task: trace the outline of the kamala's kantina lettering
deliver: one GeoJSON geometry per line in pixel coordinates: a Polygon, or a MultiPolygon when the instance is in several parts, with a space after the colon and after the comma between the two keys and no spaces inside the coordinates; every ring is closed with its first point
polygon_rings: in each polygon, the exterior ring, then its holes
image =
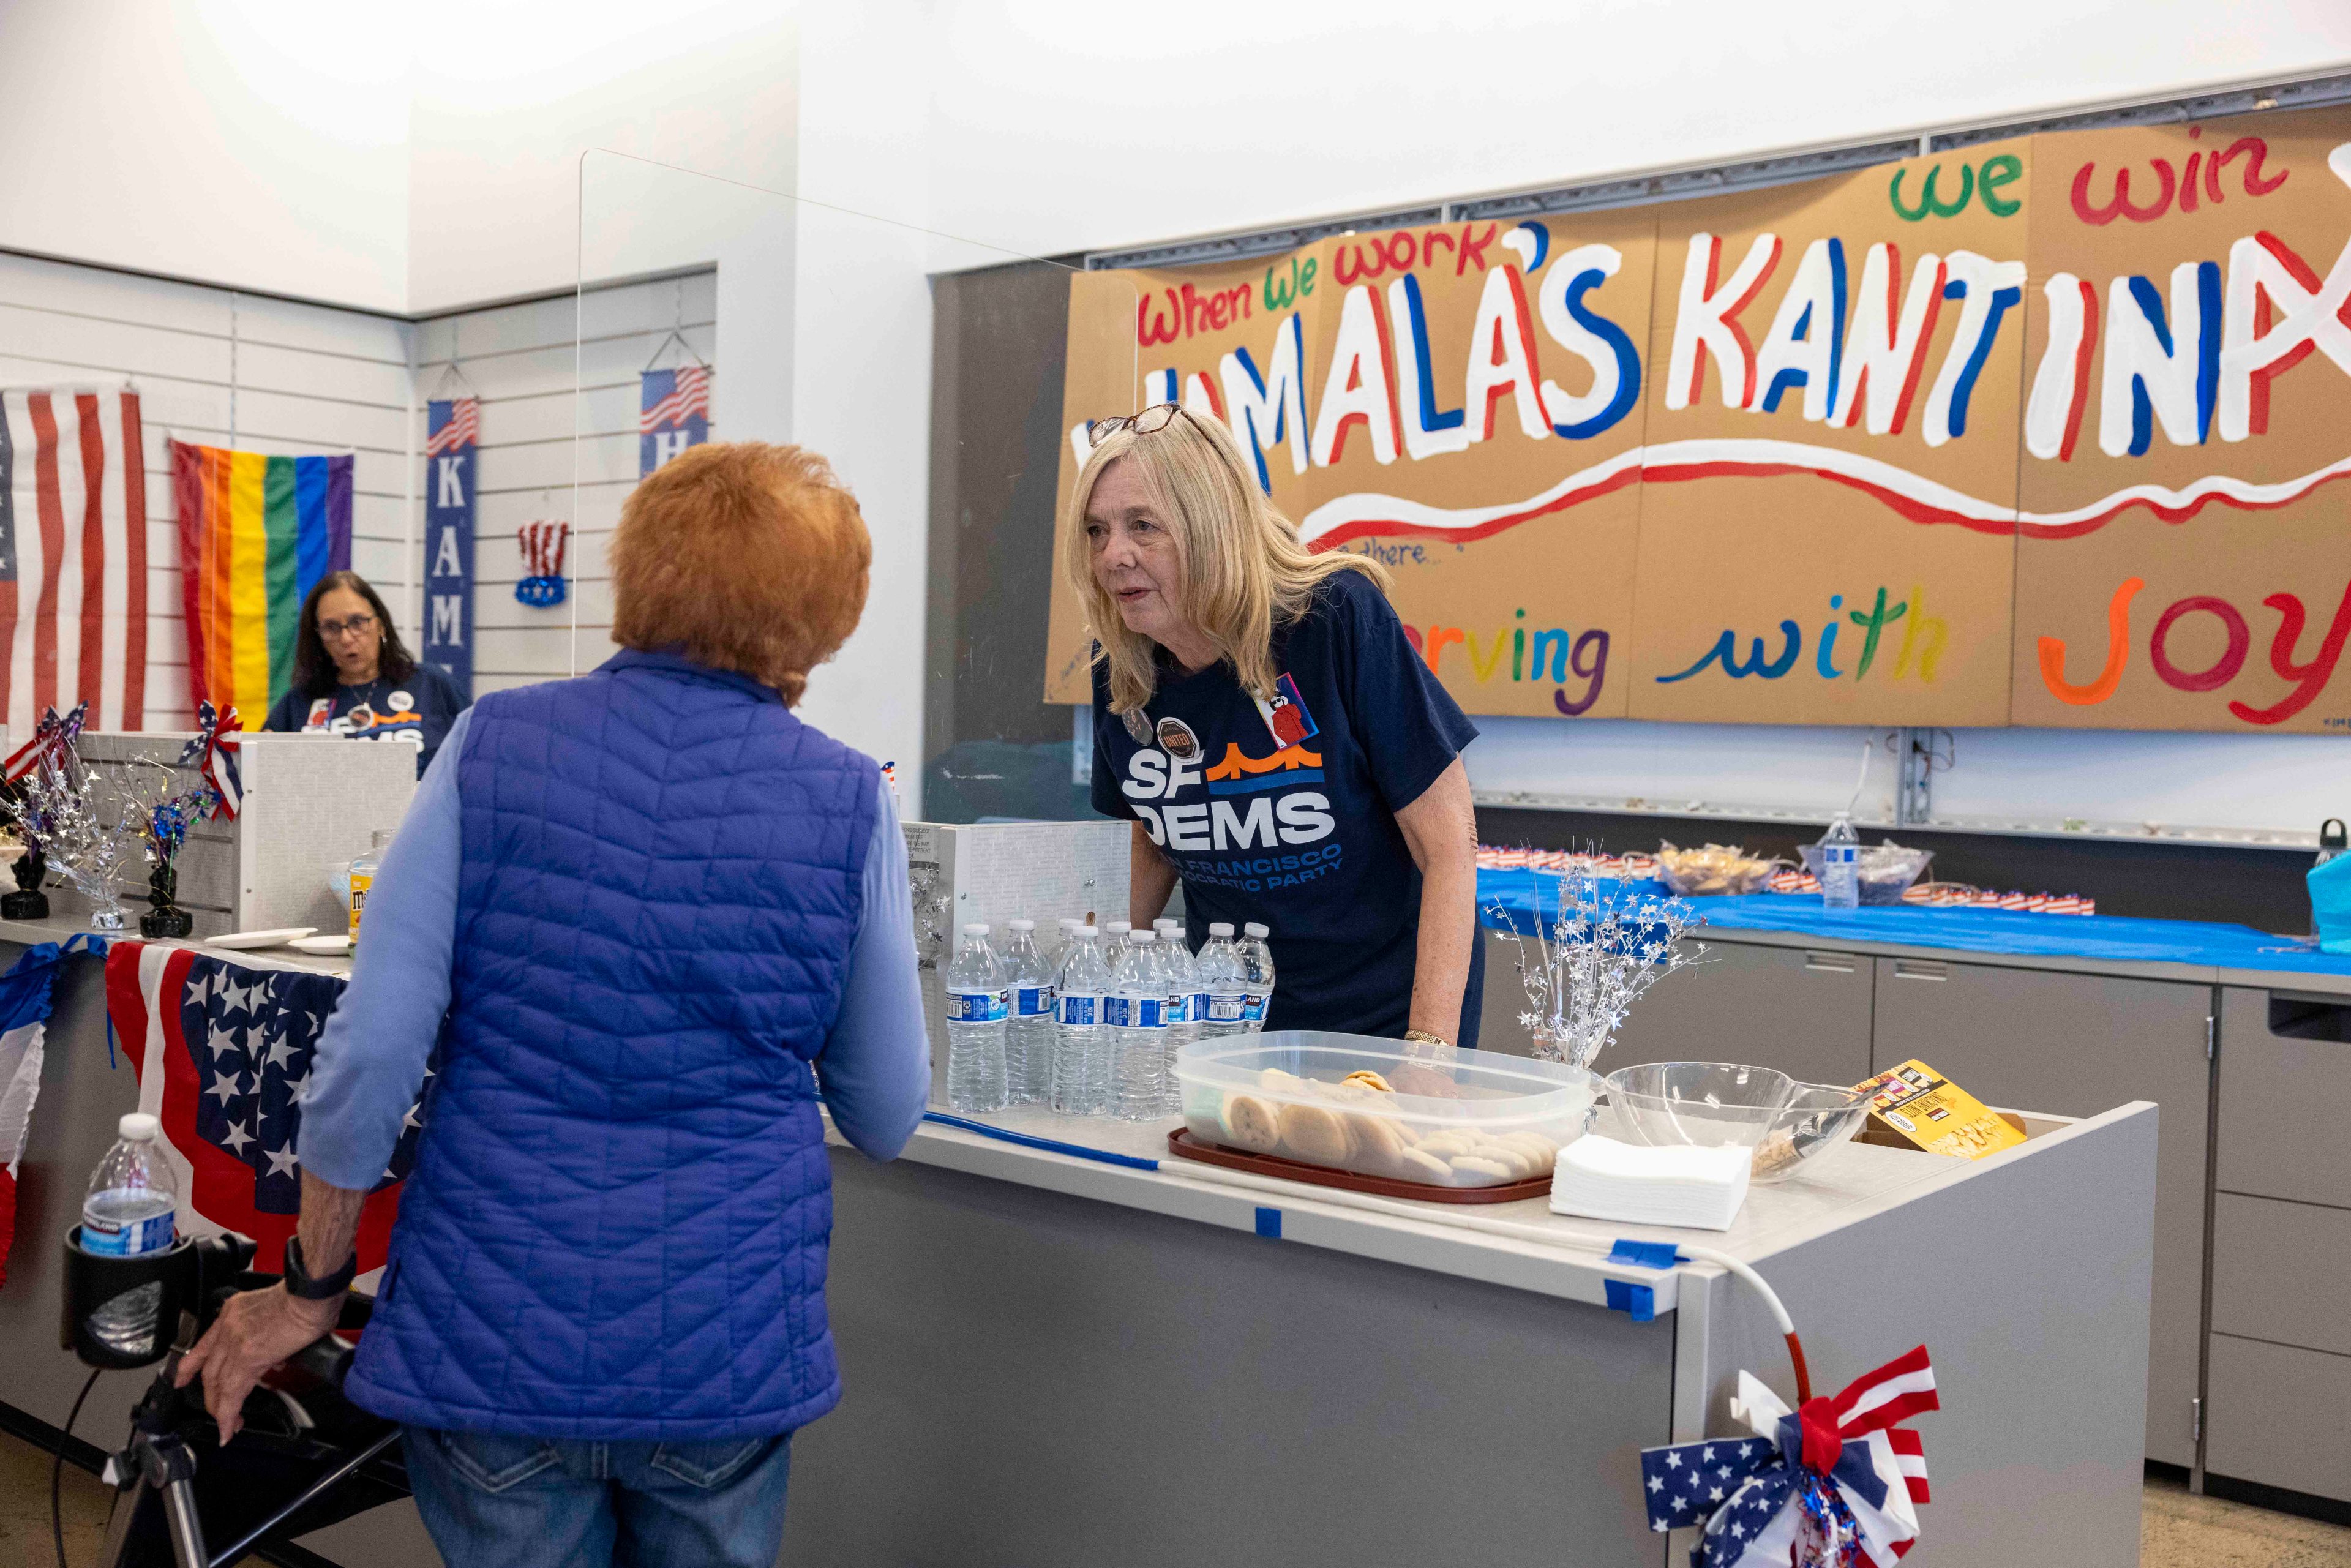
{"type": "MultiPolygon", "coordinates": [[[[1527,625],[1498,627],[1482,652],[1478,633],[1458,627],[1432,624],[1425,632],[1407,623],[1405,634],[1435,674],[1445,674],[1440,660],[1447,649],[1459,645],[1465,652],[1471,674],[1482,685],[1498,674],[1505,648],[1510,652],[1510,678],[1512,682],[1551,682],[1560,687],[1552,694],[1554,706],[1562,716],[1577,716],[1592,709],[1604,687],[1611,639],[1608,631],[1590,628],[1572,637],[1569,629],[1554,627],[1534,632],[1531,643],[1527,625]],[[1582,692],[1572,699],[1565,686],[1571,674],[1583,682],[1582,692]]],[[[1523,622],[1527,611],[1517,609],[1514,618],[1523,622]]]]}
{"type": "MultiPolygon", "coordinates": [[[[1816,653],[1806,673],[1823,680],[1866,678],[1876,665],[1888,630],[1899,622],[1903,631],[1886,676],[1901,680],[1915,668],[1920,681],[1932,684],[1949,633],[1946,620],[1925,612],[1925,589],[1914,584],[1906,599],[1890,601],[1887,588],[1878,587],[1867,611],[1846,610],[1843,593],[1829,596],[1830,615],[1814,644],[1816,653]],[[1858,628],[1861,645],[1849,669],[1837,665],[1839,634],[1846,622],[1858,628]]],[[[1797,670],[1805,639],[1802,627],[1794,620],[1782,620],[1779,627],[1782,646],[1776,655],[1768,655],[1765,637],[1751,637],[1748,658],[1742,663],[1737,655],[1737,632],[1726,628],[1702,655],[1679,673],[1656,677],[1658,684],[1676,684],[1714,667],[1736,680],[1752,676],[1774,682],[1797,670]]]]}

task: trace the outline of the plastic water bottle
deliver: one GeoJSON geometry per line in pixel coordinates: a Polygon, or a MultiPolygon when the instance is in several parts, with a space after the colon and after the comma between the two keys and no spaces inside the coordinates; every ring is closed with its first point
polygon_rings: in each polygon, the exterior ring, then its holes
{"type": "Polygon", "coordinates": [[[1275,988],[1275,967],[1268,941],[1270,930],[1265,924],[1251,922],[1243,925],[1243,939],[1237,946],[1244,986],[1242,1021],[1243,1032],[1254,1034],[1262,1030],[1275,988]]]}
{"type": "Polygon", "coordinates": [[[1070,956],[1058,977],[1059,1045],[1053,1060],[1050,1103],[1051,1110],[1064,1114],[1096,1115],[1103,1113],[1111,1049],[1107,1013],[1112,979],[1092,926],[1082,926],[1074,937],[1070,956]]]}
{"type": "Polygon", "coordinates": [[[1055,995],[1051,971],[1033,940],[1034,921],[1016,919],[1007,922],[1011,936],[1002,957],[1012,991],[1006,1036],[1008,1103],[1034,1103],[1045,1097],[1050,1067],[1055,1044],[1055,995]]]}
{"type": "Polygon", "coordinates": [[[988,944],[989,925],[977,922],[962,926],[963,937],[946,976],[946,1027],[949,1049],[948,1093],[950,1108],[959,1113],[982,1113],[1002,1109],[1008,1102],[1007,1037],[1010,987],[1006,969],[988,944]]]}
{"type": "Polygon", "coordinates": [[[1207,999],[1196,956],[1190,952],[1182,924],[1168,918],[1155,923],[1163,965],[1171,978],[1166,1064],[1162,1088],[1162,1114],[1181,1113],[1180,1084],[1176,1065],[1183,1047],[1197,1040],[1206,1019],[1207,999]]]}
{"type": "Polygon", "coordinates": [[[1243,1033],[1246,990],[1239,957],[1233,941],[1234,927],[1228,923],[1211,923],[1209,939],[1196,956],[1207,1001],[1198,1033],[1200,1039],[1217,1039],[1243,1033]]]}
{"type": "Polygon", "coordinates": [[[1157,951],[1155,932],[1130,932],[1131,954],[1110,998],[1115,1068],[1112,1111],[1121,1120],[1144,1121],[1161,1115],[1167,1039],[1166,1003],[1171,985],[1157,951]]]}
{"type": "MultiPolygon", "coordinates": [[[[134,1113],[123,1115],[118,1124],[119,1138],[97,1166],[89,1181],[82,1218],[81,1245],[86,1251],[114,1257],[136,1257],[169,1249],[175,1238],[176,1178],[163,1154],[159,1120],[153,1115],[134,1113]]],[[[88,1322],[92,1335],[110,1349],[127,1354],[142,1355],[152,1352],[159,1332],[162,1285],[158,1280],[113,1296],[90,1313],[88,1322]]]]}
{"type": "Polygon", "coordinates": [[[1132,956],[1132,923],[1124,920],[1115,920],[1104,924],[1104,957],[1113,979],[1122,975],[1132,956]]]}
{"type": "Polygon", "coordinates": [[[1859,841],[1848,813],[1839,812],[1819,844],[1821,866],[1820,876],[1824,907],[1834,909],[1853,909],[1859,904],[1858,868],[1859,841]]]}

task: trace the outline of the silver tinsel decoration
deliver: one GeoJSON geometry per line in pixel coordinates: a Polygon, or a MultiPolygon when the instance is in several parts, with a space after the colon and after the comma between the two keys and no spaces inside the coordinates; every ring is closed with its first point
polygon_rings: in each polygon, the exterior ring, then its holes
{"type": "Polygon", "coordinates": [[[132,788],[88,768],[69,740],[43,754],[39,765],[20,782],[24,799],[18,824],[28,843],[38,848],[51,868],[61,873],[68,884],[91,902],[90,930],[118,933],[125,928],[124,910],[117,883],[123,866],[139,854],[149,805],[132,788]]]}
{"type": "Polygon", "coordinates": [[[1683,945],[1681,938],[1699,922],[1694,909],[1680,898],[1628,893],[1625,882],[1595,876],[1587,864],[1576,863],[1564,873],[1536,873],[1535,949],[1531,952],[1513,921],[1498,901],[1489,911],[1519,951],[1518,967],[1531,1008],[1519,1019],[1533,1035],[1536,1057],[1586,1068],[1615,1039],[1632,1005],[1657,980],[1699,959],[1706,950],[1702,944],[1683,945]],[[1554,890],[1553,909],[1546,918],[1541,895],[1547,881],[1554,890]]]}

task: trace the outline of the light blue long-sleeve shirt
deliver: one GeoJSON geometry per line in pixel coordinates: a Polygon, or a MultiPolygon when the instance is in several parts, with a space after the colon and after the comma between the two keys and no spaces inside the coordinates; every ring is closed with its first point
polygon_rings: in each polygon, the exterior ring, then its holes
{"type": "MultiPolygon", "coordinates": [[[[451,1001],[463,831],[457,776],[473,714],[460,714],[428,770],[370,889],[351,977],[322,1033],[303,1099],[298,1146],[303,1168],[337,1187],[367,1191],[381,1179],[424,1078],[427,1060],[451,1001]]],[[[876,1159],[893,1158],[912,1136],[927,1101],[931,1077],[913,939],[907,856],[893,795],[883,784],[862,878],[862,908],[837,1019],[815,1064],[820,1092],[836,1126],[852,1145],[876,1159]]]]}

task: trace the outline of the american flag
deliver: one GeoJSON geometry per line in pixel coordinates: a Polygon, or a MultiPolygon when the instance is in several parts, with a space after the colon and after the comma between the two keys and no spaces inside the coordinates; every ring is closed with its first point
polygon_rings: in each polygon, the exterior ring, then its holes
{"type": "Polygon", "coordinates": [[[151,711],[175,712],[180,705],[161,692],[150,632],[148,528],[143,427],[136,392],[16,390],[0,394],[0,716],[15,737],[29,736],[44,709],[88,701],[92,730],[143,729],[151,711]]]}
{"type": "MultiPolygon", "coordinates": [[[[300,1102],[322,1028],[341,997],[342,979],[308,972],[254,968],[183,948],[126,941],[114,943],[106,958],[109,1017],[130,1054],[140,1085],[140,1109],[160,1116],[181,1190],[179,1226],[183,1234],[234,1230],[258,1242],[257,1269],[277,1270],[298,1215],[300,1102]]],[[[382,1266],[402,1183],[412,1168],[423,1124],[423,1100],[411,1108],[391,1163],[363,1206],[356,1242],[361,1273],[382,1266]]],[[[428,1088],[438,1060],[427,1067],[428,1088]]]]}
{"type": "Polygon", "coordinates": [[[479,399],[467,397],[450,400],[450,419],[441,428],[430,434],[426,445],[427,456],[443,455],[477,444],[479,434],[479,399]]]}
{"type": "Polygon", "coordinates": [[[690,447],[706,442],[711,412],[711,371],[703,365],[685,365],[674,370],[648,370],[641,373],[641,477],[650,475],[690,447]]]}
{"type": "Polygon", "coordinates": [[[1927,1351],[1922,1345],[1855,1381],[1833,1399],[1814,1398],[1799,1412],[1789,1411],[1751,1375],[1741,1375],[1741,1401],[1757,1435],[1647,1448],[1641,1455],[1644,1499],[1652,1529],[1660,1531],[1703,1525],[1706,1533],[1694,1560],[1702,1568],[1732,1568],[1752,1554],[1756,1566],[1786,1564],[1807,1520],[1802,1496],[1808,1487],[1833,1491],[1857,1529],[1860,1555],[1877,1568],[1891,1568],[1918,1538],[1917,1506],[1931,1500],[1920,1438],[1898,1422],[1940,1406],[1927,1351]],[[1826,1475],[1808,1469],[1804,1463],[1807,1425],[1838,1454],[1826,1475]]]}

